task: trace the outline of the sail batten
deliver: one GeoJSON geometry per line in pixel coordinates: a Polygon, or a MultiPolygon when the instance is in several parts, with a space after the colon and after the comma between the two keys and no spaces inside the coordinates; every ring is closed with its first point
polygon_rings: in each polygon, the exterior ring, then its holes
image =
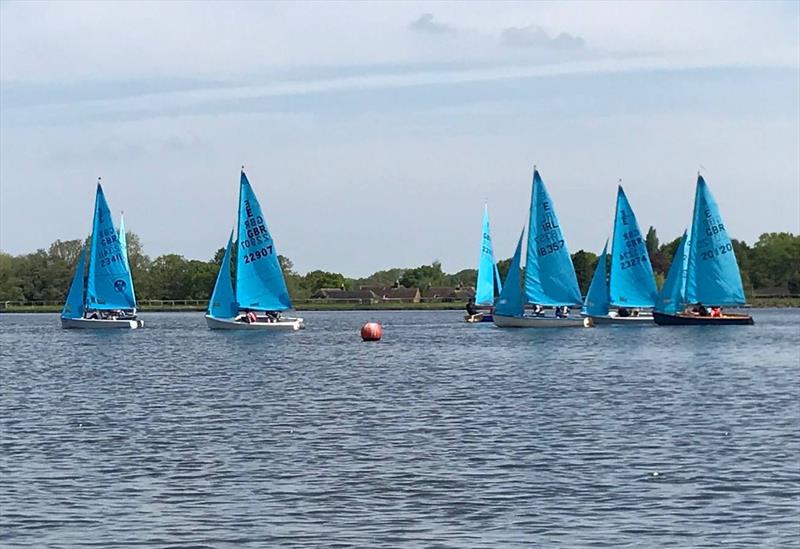
{"type": "Polygon", "coordinates": [[[521,285],[521,254],[524,232],[524,228],[521,234],[502,289],[496,301],[494,313],[498,315],[521,317],[524,313],[524,303],[521,285]]]}
{"type": "Polygon", "coordinates": [[[604,316],[608,314],[609,310],[609,290],[607,278],[607,255],[608,241],[606,241],[603,251],[599,259],[589,287],[582,311],[585,314],[596,316],[604,316]]]}
{"type": "Polygon", "coordinates": [[[494,301],[495,295],[495,287],[502,290],[502,286],[499,282],[499,276],[494,258],[492,241],[490,231],[488,206],[485,206],[482,227],[482,236],[476,284],[476,292],[475,301],[477,305],[491,305],[494,301]]]}
{"type": "Polygon", "coordinates": [[[573,264],[551,199],[537,170],[534,169],[525,274],[525,297],[528,302],[548,306],[569,306],[582,304],[582,298],[573,264]]]}
{"type": "Polygon", "coordinates": [[[609,279],[609,304],[620,307],[653,307],[657,298],[657,290],[646,244],[642,236],[634,213],[628,201],[621,184],[618,189],[613,238],[611,267],[609,279]]]}
{"type": "Polygon", "coordinates": [[[237,264],[235,298],[240,309],[267,311],[284,311],[292,307],[280,264],[277,250],[260,205],[244,172],[241,172],[240,184],[239,214],[237,233],[237,264]]]}
{"type": "Polygon", "coordinates": [[[702,176],[698,176],[689,246],[686,289],[686,302],[722,306],[736,306],[745,304],[745,297],[738,265],[732,243],[715,200],[702,176]]]}
{"type": "Polygon", "coordinates": [[[86,307],[90,309],[108,310],[113,309],[136,309],[136,304],[131,275],[119,239],[118,234],[114,227],[113,220],[100,183],[97,186],[89,262],[89,269],[86,294],[86,307]]]}

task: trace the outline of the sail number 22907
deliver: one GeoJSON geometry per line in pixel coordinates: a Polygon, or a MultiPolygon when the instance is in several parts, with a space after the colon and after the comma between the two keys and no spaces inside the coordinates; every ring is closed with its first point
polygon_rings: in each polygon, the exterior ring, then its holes
{"type": "Polygon", "coordinates": [[[269,245],[260,249],[250,252],[244,254],[244,264],[250,263],[267,256],[271,255],[273,252],[273,246],[269,245]]]}

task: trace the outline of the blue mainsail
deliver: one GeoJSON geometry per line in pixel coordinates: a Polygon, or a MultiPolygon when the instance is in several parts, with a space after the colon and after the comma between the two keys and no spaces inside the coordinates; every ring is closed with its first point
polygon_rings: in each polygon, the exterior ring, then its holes
{"type": "Polygon", "coordinates": [[[687,255],[687,244],[688,236],[685,230],[676,250],[666,279],[656,301],[655,310],[662,313],[674,315],[684,311],[686,303],[685,291],[686,287],[687,255]]]}
{"type": "Polygon", "coordinates": [[[609,283],[610,304],[621,307],[653,307],[657,297],[657,290],[647,248],[633,211],[620,184],[618,190],[612,249],[612,256],[609,283]]]}
{"type": "Polygon", "coordinates": [[[84,314],[84,286],[85,258],[86,254],[84,248],[82,248],[78,260],[73,278],[64,306],[61,313],[61,318],[82,318],[84,314]]]}
{"type": "Polygon", "coordinates": [[[494,314],[505,316],[523,316],[524,312],[524,306],[521,285],[520,269],[522,244],[524,232],[524,228],[518,242],[505,282],[496,302],[495,307],[494,314]]]}
{"type": "Polygon", "coordinates": [[[292,306],[279,261],[277,252],[259,203],[243,170],[240,181],[240,196],[239,207],[237,269],[236,276],[236,300],[241,309],[280,311],[288,309],[292,306]]]}
{"type": "Polygon", "coordinates": [[[133,284],[119,240],[117,232],[114,227],[113,220],[100,183],[97,187],[90,255],[86,306],[90,309],[136,309],[136,304],[133,292],[133,284]]]}
{"type": "Polygon", "coordinates": [[[606,241],[603,251],[599,259],[592,279],[586,297],[582,312],[589,315],[596,316],[604,316],[608,314],[609,310],[609,292],[607,278],[607,250],[608,242],[606,241]]]}
{"type": "Polygon", "coordinates": [[[582,304],[582,298],[573,264],[550,197],[537,170],[534,169],[527,252],[525,280],[525,294],[528,302],[547,306],[560,306],[582,304]]]}
{"type": "Polygon", "coordinates": [[[233,238],[233,230],[231,232],[224,255],[211,297],[209,302],[207,311],[210,316],[217,318],[231,318],[236,316],[238,312],[238,305],[235,300],[231,277],[231,254],[233,238]]]}
{"type": "Polygon", "coordinates": [[[489,224],[488,206],[485,206],[483,220],[481,249],[478,266],[475,303],[479,305],[490,305],[494,302],[495,294],[495,286],[497,283],[498,291],[503,288],[499,281],[499,276],[495,262],[489,224]]]}
{"type": "Polygon", "coordinates": [[[686,302],[722,306],[741,305],[745,303],[745,298],[739,270],[732,243],[721,217],[718,206],[702,176],[698,176],[690,241],[686,289],[686,302]]]}

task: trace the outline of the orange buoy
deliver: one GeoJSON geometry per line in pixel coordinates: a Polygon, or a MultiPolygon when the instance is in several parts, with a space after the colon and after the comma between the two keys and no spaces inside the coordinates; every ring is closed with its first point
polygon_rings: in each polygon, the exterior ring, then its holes
{"type": "Polygon", "coordinates": [[[381,339],[382,335],[382,328],[380,324],[375,322],[367,322],[361,329],[361,336],[364,341],[377,341],[381,339]]]}

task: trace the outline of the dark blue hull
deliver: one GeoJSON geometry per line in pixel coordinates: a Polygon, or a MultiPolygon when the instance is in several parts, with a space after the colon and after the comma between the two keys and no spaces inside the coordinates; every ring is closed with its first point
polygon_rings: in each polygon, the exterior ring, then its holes
{"type": "Polygon", "coordinates": [[[755,323],[750,315],[726,315],[719,317],[703,316],[686,314],[670,315],[654,311],[653,316],[655,323],[659,325],[678,326],[709,326],[732,325],[752,325],[755,323]]]}

